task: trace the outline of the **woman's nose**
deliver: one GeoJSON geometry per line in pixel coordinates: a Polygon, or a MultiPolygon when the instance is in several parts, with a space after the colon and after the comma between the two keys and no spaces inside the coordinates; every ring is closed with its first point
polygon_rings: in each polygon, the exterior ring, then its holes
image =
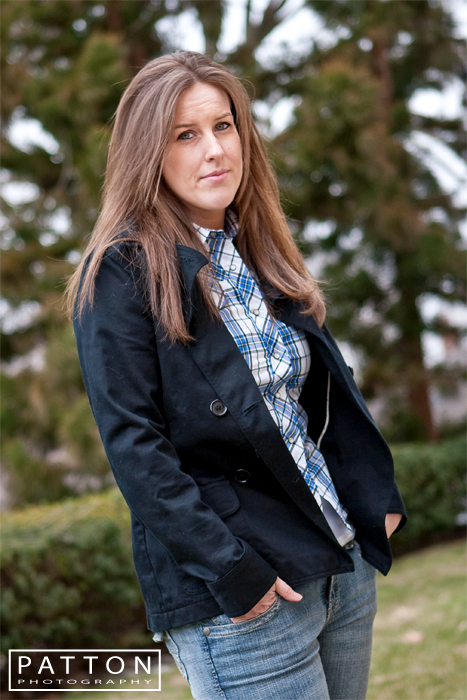
{"type": "Polygon", "coordinates": [[[215,134],[210,134],[205,136],[205,158],[209,160],[223,154],[223,150],[221,145],[218,139],[215,134]]]}

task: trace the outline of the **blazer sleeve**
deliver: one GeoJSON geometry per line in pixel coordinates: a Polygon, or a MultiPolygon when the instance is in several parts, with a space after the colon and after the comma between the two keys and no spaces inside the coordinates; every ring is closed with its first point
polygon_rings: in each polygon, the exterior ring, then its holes
{"type": "Polygon", "coordinates": [[[397,533],[404,527],[407,522],[407,515],[404,503],[399,491],[398,487],[396,482],[394,480],[393,490],[391,495],[391,499],[388,506],[387,513],[401,514],[402,518],[399,523],[393,534],[397,533]]]}
{"type": "Polygon", "coordinates": [[[147,312],[135,269],[117,248],[113,246],[104,256],[98,272],[93,306],[86,306],[80,319],[73,320],[83,377],[92,410],[116,481],[130,509],[143,524],[164,546],[181,569],[203,580],[223,611],[230,617],[243,615],[253,607],[274,583],[277,575],[270,565],[245,542],[235,537],[212,509],[202,502],[196,482],[183,471],[176,451],[168,438],[162,408],[156,336],[152,316],[147,312]]]}

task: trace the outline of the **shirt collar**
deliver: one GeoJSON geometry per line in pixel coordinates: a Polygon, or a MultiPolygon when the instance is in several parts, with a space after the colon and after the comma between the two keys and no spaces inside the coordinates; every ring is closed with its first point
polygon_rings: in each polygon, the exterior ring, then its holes
{"type": "Polygon", "coordinates": [[[229,238],[233,239],[237,233],[238,225],[238,216],[230,207],[226,212],[224,229],[214,230],[194,224],[193,225],[195,229],[199,234],[203,242],[207,243],[211,240],[213,240],[217,237],[229,238]]]}

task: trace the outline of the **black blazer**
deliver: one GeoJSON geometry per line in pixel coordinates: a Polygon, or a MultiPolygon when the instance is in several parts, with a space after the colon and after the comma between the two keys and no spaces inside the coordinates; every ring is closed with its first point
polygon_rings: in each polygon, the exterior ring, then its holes
{"type": "MultiPolygon", "coordinates": [[[[233,618],[249,611],[272,585],[278,575],[293,587],[313,579],[354,570],[350,555],[339,545],[290,454],[243,357],[223,322],[211,319],[202,302],[195,276],[208,261],[198,250],[177,246],[186,294],[185,314],[194,340],[187,346],[169,343],[155,319],[148,313],[140,283],[140,269],[132,262],[135,244],[118,243],[106,252],[97,276],[95,302],[74,325],[86,390],[114,475],[131,511],[134,559],[146,606],[149,629],[160,631],[224,612],[233,618]]],[[[312,350],[312,365],[299,401],[309,416],[309,434],[315,441],[324,427],[328,369],[331,373],[330,418],[321,446],[340,499],[355,526],[364,558],[385,574],[391,566],[391,551],[385,532],[385,517],[388,512],[405,514],[404,506],[394,481],[392,459],[388,447],[375,424],[330,332],[302,313],[298,304],[290,302],[281,305],[280,320],[305,330],[312,350]]]]}

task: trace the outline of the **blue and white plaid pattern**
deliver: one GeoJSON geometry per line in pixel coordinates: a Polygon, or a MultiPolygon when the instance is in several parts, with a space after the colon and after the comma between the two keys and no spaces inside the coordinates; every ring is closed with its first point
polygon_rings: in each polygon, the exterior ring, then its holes
{"type": "Polygon", "coordinates": [[[226,217],[225,230],[213,230],[195,226],[210,253],[213,271],[222,293],[213,286],[213,292],[225,324],[243,355],[250,369],[272,417],[278,426],[289,450],[318,504],[324,512],[335,534],[337,529],[330,523],[329,510],[322,500],[326,500],[340,517],[339,541],[351,539],[354,532],[348,521],[348,515],[340,502],[323,456],[307,433],[308,418],[298,400],[310,368],[310,350],[304,331],[293,328],[271,317],[258,285],[233,244],[237,228],[237,221],[235,213],[228,209],[226,217]]]}

